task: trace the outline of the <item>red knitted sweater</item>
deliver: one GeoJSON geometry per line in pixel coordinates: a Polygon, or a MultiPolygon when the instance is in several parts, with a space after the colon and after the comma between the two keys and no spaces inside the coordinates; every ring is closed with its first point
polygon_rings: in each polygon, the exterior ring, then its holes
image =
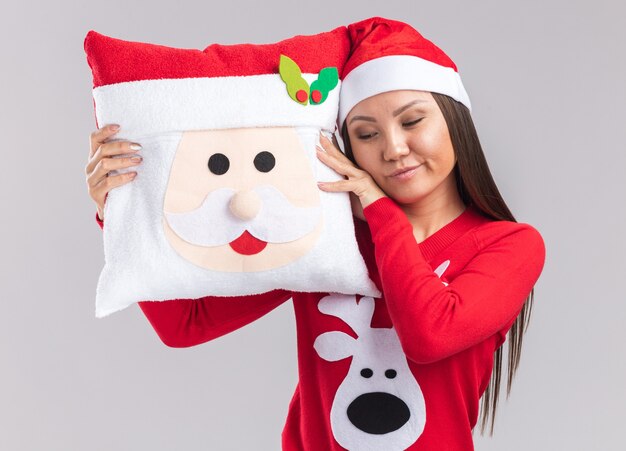
{"type": "Polygon", "coordinates": [[[279,290],[260,295],[229,298],[207,297],[194,300],[145,301],[138,303],[163,342],[168,346],[185,347],[206,342],[252,322],[292,297],[297,325],[299,382],[291,402],[282,438],[284,451],[370,450],[461,451],[473,450],[472,429],[477,421],[479,400],[490,379],[494,351],[501,345],[542,270],[545,257],[544,243],[538,231],[528,224],[493,220],[483,217],[472,207],[422,242],[417,243],[406,215],[390,198],[382,198],[363,209],[367,222],[356,220],[355,228],[359,245],[372,279],[384,294],[381,299],[323,293],[295,293],[279,290]]]}

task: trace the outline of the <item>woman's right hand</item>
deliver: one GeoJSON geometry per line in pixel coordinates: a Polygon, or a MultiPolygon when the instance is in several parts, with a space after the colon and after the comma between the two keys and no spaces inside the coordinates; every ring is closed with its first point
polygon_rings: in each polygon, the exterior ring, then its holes
{"type": "Polygon", "coordinates": [[[109,175],[109,171],[135,166],[141,163],[142,158],[138,155],[125,158],[113,158],[111,156],[135,153],[141,149],[141,145],[127,141],[106,142],[109,138],[119,131],[119,125],[106,125],[90,134],[90,150],[88,162],[85,169],[89,194],[96,204],[100,220],[104,220],[104,205],[108,191],[129,182],[134,179],[137,173],[133,171],[111,176],[109,175]]]}

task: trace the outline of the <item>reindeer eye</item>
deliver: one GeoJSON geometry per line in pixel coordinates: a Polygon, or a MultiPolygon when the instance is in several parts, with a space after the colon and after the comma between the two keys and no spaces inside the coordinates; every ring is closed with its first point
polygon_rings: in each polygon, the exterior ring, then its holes
{"type": "Polygon", "coordinates": [[[397,372],[396,371],[392,369],[389,369],[385,371],[385,376],[390,379],[392,379],[396,377],[397,376],[397,372]]]}
{"type": "Polygon", "coordinates": [[[370,378],[373,376],[373,372],[372,370],[368,368],[363,368],[360,373],[362,377],[366,378],[370,378]]]}

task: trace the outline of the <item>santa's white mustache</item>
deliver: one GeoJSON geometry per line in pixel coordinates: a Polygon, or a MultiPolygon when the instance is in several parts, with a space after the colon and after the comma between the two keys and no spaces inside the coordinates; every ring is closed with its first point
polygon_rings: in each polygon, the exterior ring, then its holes
{"type": "Polygon", "coordinates": [[[230,201],[236,191],[229,188],[223,188],[212,191],[205,198],[201,206],[194,210],[182,213],[176,213],[164,212],[167,221],[173,231],[185,241],[202,246],[218,246],[227,244],[235,240],[246,230],[255,237],[260,240],[272,243],[283,243],[293,241],[302,237],[313,231],[319,222],[322,207],[297,207],[292,205],[282,192],[273,186],[267,185],[256,187],[253,191],[261,198],[261,207],[259,213],[253,218],[249,220],[243,220],[234,215],[229,208],[230,201]]]}

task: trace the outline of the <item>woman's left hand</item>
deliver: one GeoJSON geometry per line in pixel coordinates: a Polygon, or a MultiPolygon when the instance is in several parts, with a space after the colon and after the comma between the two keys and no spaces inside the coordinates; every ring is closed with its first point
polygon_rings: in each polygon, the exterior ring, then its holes
{"type": "Polygon", "coordinates": [[[362,208],[366,207],[375,201],[386,196],[370,175],[370,174],[356,167],[327,137],[320,133],[320,143],[322,147],[316,146],[318,158],[329,167],[348,179],[334,182],[318,182],[319,189],[329,192],[353,192],[361,202],[362,208]]]}

